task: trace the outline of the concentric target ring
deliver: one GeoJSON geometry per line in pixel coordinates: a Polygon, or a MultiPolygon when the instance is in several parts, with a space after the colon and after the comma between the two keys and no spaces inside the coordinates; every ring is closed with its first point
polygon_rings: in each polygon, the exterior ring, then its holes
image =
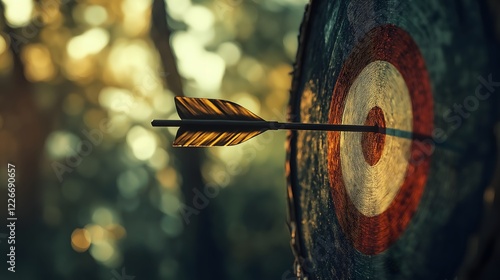
{"type": "MultiPolygon", "coordinates": [[[[393,136],[357,135],[335,132],[328,132],[328,168],[330,185],[336,214],[343,231],[355,248],[363,254],[372,255],[385,251],[405,230],[417,208],[427,180],[430,158],[422,156],[421,144],[411,139],[397,139],[393,136]],[[370,178],[387,183],[370,185],[370,180],[356,180],[352,179],[378,168],[382,170],[376,171],[377,178],[370,178]],[[349,158],[353,156],[366,171],[362,174],[355,174],[361,170],[353,167],[358,164],[349,158]],[[353,148],[344,143],[352,143],[359,146],[353,148]],[[393,162],[391,156],[399,158],[393,162]]],[[[418,47],[409,34],[400,28],[390,24],[377,27],[368,32],[345,61],[340,72],[333,91],[329,114],[329,122],[335,124],[347,122],[380,123],[390,128],[403,130],[422,135],[431,135],[433,127],[433,102],[429,79],[423,58],[418,47]],[[370,86],[362,85],[371,83],[376,90],[369,92],[370,86]],[[369,99],[369,94],[379,94],[376,98],[369,99]],[[373,72],[380,76],[373,79],[373,72]]]]}

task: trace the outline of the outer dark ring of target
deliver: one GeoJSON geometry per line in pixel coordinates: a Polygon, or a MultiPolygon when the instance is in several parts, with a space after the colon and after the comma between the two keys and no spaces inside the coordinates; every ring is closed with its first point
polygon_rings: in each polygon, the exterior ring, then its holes
{"type": "MultiPolygon", "coordinates": [[[[331,191],[337,217],[343,231],[356,249],[362,253],[369,255],[373,255],[381,253],[394,243],[407,227],[412,217],[416,211],[427,180],[430,161],[430,156],[422,143],[416,140],[412,140],[410,151],[410,158],[404,181],[394,199],[386,210],[380,214],[372,217],[365,216],[355,207],[346,190],[342,176],[340,157],[340,132],[328,132],[328,167],[331,191]]],[[[433,101],[429,79],[424,60],[416,44],[407,32],[394,25],[384,25],[375,28],[368,32],[364,39],[360,41],[346,60],[340,72],[333,91],[329,114],[329,123],[337,124],[342,123],[342,119],[346,98],[351,86],[362,70],[370,63],[376,61],[385,61],[391,63],[401,74],[406,83],[411,100],[413,113],[413,132],[425,135],[431,135],[433,128],[433,101]]]]}

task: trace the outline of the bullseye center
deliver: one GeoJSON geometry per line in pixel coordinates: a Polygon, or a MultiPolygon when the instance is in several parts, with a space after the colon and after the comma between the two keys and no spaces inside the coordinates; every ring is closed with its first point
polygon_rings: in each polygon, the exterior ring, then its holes
{"type": "MultiPolygon", "coordinates": [[[[362,152],[366,162],[371,166],[375,165],[380,159],[384,148],[385,140],[385,134],[383,133],[363,132],[361,139],[362,152]]],[[[385,128],[385,121],[383,112],[381,108],[375,105],[369,112],[366,119],[364,126],[377,126],[380,128],[385,128]]]]}

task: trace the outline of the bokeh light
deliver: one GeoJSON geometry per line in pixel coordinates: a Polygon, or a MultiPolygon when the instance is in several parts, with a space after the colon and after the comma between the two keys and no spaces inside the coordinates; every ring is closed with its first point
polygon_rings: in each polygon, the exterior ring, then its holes
{"type": "Polygon", "coordinates": [[[127,142],[133,153],[136,158],[140,160],[146,160],[153,156],[156,149],[156,141],[154,135],[149,131],[140,126],[135,126],[130,129],[127,135],[127,142]]]}
{"type": "Polygon", "coordinates": [[[79,228],[74,230],[71,236],[71,244],[73,249],[78,252],[83,252],[87,251],[90,246],[91,243],[90,234],[86,229],[81,229],[79,228]]]}
{"type": "Polygon", "coordinates": [[[35,82],[43,81],[47,81],[53,79],[56,73],[51,59],[49,50],[43,45],[39,44],[33,44],[23,49],[22,57],[25,63],[25,74],[28,80],[35,82]]]}
{"type": "Polygon", "coordinates": [[[69,132],[65,131],[53,131],[48,137],[46,143],[46,148],[49,156],[55,159],[66,157],[69,157],[77,153],[77,145],[79,141],[80,141],[78,137],[69,132]]]}
{"type": "Polygon", "coordinates": [[[102,6],[98,5],[90,5],[85,8],[84,13],[84,20],[89,24],[93,26],[99,26],[101,25],[107,20],[108,16],[107,10],[102,6]]]}
{"type": "Polygon", "coordinates": [[[109,34],[107,30],[100,28],[96,27],[89,30],[80,35],[73,37],[69,42],[67,48],[68,53],[72,58],[77,59],[81,59],[87,56],[92,54],[96,54],[102,50],[109,42],[109,34]]]}
{"type": "Polygon", "coordinates": [[[10,26],[15,27],[24,26],[28,24],[31,18],[34,6],[33,4],[33,0],[1,0],[5,6],[5,16],[10,26]]]}

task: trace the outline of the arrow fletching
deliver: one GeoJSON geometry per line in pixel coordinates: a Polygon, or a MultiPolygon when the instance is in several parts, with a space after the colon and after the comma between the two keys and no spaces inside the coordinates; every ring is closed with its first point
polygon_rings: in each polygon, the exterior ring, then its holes
{"type": "Polygon", "coordinates": [[[237,125],[238,122],[231,124],[231,121],[248,121],[261,123],[265,124],[266,122],[254,113],[239,105],[230,101],[204,98],[198,98],[176,97],[175,102],[176,108],[179,115],[182,120],[211,120],[228,121],[226,125],[213,126],[209,125],[182,124],[177,132],[173,145],[176,147],[198,147],[221,146],[230,146],[239,144],[248,140],[262,133],[268,129],[263,126],[247,127],[237,125]]]}
{"type": "Polygon", "coordinates": [[[215,99],[199,98],[175,97],[175,103],[178,114],[181,119],[192,119],[215,120],[236,120],[259,121],[264,121],[263,119],[247,109],[237,104],[230,101],[215,99]]]}
{"type": "Polygon", "coordinates": [[[266,130],[254,131],[226,131],[194,130],[189,128],[181,127],[178,131],[175,139],[173,145],[175,147],[199,147],[222,146],[230,146],[239,144],[248,140],[260,134],[266,130]]]}

